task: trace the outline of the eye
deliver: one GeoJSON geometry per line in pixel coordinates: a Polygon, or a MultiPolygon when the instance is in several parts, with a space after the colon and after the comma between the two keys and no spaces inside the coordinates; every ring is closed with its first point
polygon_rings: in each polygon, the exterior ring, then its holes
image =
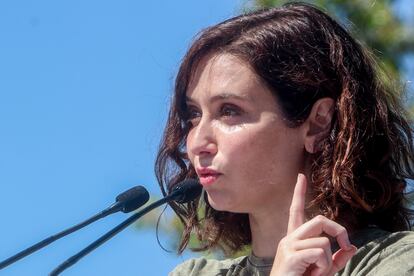
{"type": "Polygon", "coordinates": [[[186,118],[185,118],[188,125],[191,127],[195,125],[199,122],[200,119],[202,114],[201,113],[196,107],[192,106],[188,106],[188,108],[186,114],[186,118]]]}
{"type": "Polygon", "coordinates": [[[227,104],[223,104],[220,109],[220,115],[226,117],[232,117],[239,116],[243,114],[243,112],[241,108],[235,105],[226,103],[227,104]]]}

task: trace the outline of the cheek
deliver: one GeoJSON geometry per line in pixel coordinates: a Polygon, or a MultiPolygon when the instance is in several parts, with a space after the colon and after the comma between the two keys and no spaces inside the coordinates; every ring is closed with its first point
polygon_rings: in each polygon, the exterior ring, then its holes
{"type": "Polygon", "coordinates": [[[240,155],[242,154],[247,156],[262,155],[267,152],[276,148],[279,142],[279,137],[267,129],[258,128],[250,127],[251,128],[247,127],[236,130],[234,129],[230,131],[223,134],[227,142],[222,144],[224,145],[223,149],[228,153],[234,155],[240,155]]]}
{"type": "Polygon", "coordinates": [[[225,158],[226,163],[237,168],[239,174],[251,174],[260,163],[266,162],[271,155],[269,152],[269,148],[274,148],[277,141],[270,138],[265,139],[265,133],[262,133],[256,129],[247,127],[238,131],[234,131],[231,133],[223,133],[221,141],[219,145],[219,151],[221,155],[220,159],[225,158]]]}
{"type": "Polygon", "coordinates": [[[227,135],[227,142],[225,146],[223,143],[222,153],[227,158],[228,163],[237,166],[239,173],[245,177],[259,177],[264,179],[276,177],[282,177],[286,174],[291,172],[297,170],[300,157],[303,151],[297,134],[293,131],[282,129],[273,130],[269,128],[259,130],[255,129],[238,133],[238,135],[227,135]]]}

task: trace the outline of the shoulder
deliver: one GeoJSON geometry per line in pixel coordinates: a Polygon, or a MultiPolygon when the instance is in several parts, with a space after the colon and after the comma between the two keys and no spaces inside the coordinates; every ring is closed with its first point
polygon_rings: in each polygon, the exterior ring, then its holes
{"type": "Polygon", "coordinates": [[[414,232],[410,231],[401,231],[403,232],[387,233],[373,240],[360,247],[354,257],[350,260],[340,275],[413,275],[414,271],[414,262],[412,261],[414,254],[414,232]]]}
{"type": "Polygon", "coordinates": [[[199,276],[206,275],[204,276],[211,275],[225,275],[230,269],[236,265],[240,264],[243,260],[247,258],[246,256],[244,256],[234,259],[229,259],[221,260],[202,258],[196,258],[188,260],[177,266],[173,271],[169,273],[169,276],[186,276],[195,275],[199,276]]]}

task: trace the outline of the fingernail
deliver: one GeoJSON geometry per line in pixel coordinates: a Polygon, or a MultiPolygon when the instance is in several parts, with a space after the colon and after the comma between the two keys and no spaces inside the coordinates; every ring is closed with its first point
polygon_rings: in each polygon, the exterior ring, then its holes
{"type": "Polygon", "coordinates": [[[347,246],[346,250],[349,251],[355,251],[356,252],[358,248],[355,246],[351,244],[347,246]]]}

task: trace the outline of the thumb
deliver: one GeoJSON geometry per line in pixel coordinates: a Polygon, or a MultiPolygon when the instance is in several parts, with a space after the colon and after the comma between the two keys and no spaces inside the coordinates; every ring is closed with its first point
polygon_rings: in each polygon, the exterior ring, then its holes
{"type": "Polygon", "coordinates": [[[357,250],[358,249],[354,246],[352,244],[350,249],[346,250],[342,248],[333,254],[332,259],[332,268],[329,274],[327,275],[333,275],[344,268],[347,263],[355,254],[357,250]]]}

